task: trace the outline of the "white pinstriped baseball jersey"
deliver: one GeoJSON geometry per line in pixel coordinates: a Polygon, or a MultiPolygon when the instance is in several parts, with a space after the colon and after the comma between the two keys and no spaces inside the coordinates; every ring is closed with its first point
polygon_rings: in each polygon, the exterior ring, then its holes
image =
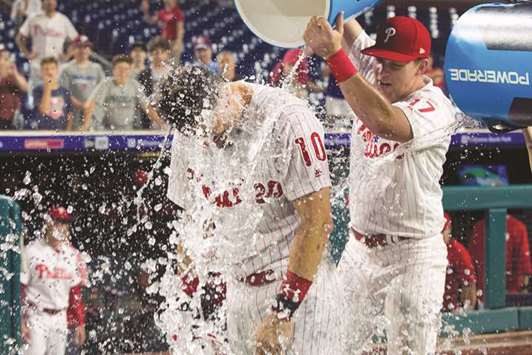
{"type": "Polygon", "coordinates": [[[172,146],[171,171],[167,196],[178,205],[188,210],[197,209],[198,204],[210,203],[215,225],[214,236],[224,241],[218,251],[222,260],[231,266],[234,273],[241,276],[271,268],[279,263],[286,266],[289,253],[289,246],[300,221],[291,202],[299,198],[326,187],[331,186],[323,135],[323,128],[306,102],[296,98],[282,90],[248,83],[254,92],[250,105],[246,108],[244,122],[240,127],[233,129],[229,136],[231,144],[222,151],[211,144],[200,148],[189,139],[176,132],[172,146]]]}
{"type": "MultiPolygon", "coordinates": [[[[426,85],[403,100],[392,104],[404,112],[410,123],[414,139],[404,144],[384,139],[375,135],[357,118],[353,124],[351,154],[350,179],[350,215],[352,227],[360,233],[369,234],[381,234],[417,238],[433,237],[442,230],[444,223],[442,201],[442,190],[439,184],[450,141],[450,137],[457,123],[457,110],[439,88],[435,87],[430,79],[425,77],[426,85]]],[[[364,31],[353,44],[351,58],[367,81],[374,85],[377,62],[375,58],[361,54],[361,50],[375,43],[364,31]]]]}
{"type": "Polygon", "coordinates": [[[69,304],[69,297],[70,289],[78,285],[86,285],[88,276],[86,265],[80,252],[69,244],[64,244],[58,252],[45,241],[40,239],[30,243],[24,248],[22,260],[21,283],[26,285],[26,299],[42,309],[52,309],[57,310],[66,309],[69,304]]]}

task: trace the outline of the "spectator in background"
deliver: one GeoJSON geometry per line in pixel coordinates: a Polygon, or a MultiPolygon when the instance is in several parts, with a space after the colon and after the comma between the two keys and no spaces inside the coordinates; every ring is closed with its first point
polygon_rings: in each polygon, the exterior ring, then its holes
{"type": "Polygon", "coordinates": [[[211,72],[217,74],[219,73],[219,68],[216,62],[213,61],[213,51],[211,42],[208,37],[204,36],[199,36],[194,38],[193,39],[193,48],[195,63],[206,67],[211,72]]]}
{"type": "Polygon", "coordinates": [[[12,21],[16,24],[17,28],[28,18],[30,18],[38,14],[42,13],[42,4],[41,0],[15,0],[12,5],[10,17],[12,21]]]}
{"type": "Polygon", "coordinates": [[[74,53],[74,60],[66,65],[61,74],[60,79],[60,85],[70,92],[74,115],[73,126],[74,129],[80,129],[83,118],[83,112],[84,106],[95,88],[100,82],[104,80],[105,76],[104,72],[100,64],[90,61],[92,44],[86,36],[79,36],[73,41],[74,53]]]}
{"type": "MultiPolygon", "coordinates": [[[[506,222],[506,270],[506,284],[507,292],[513,293],[520,292],[526,289],[529,277],[532,273],[529,246],[528,234],[526,225],[515,217],[508,215],[506,222]]],[[[473,226],[473,233],[470,239],[469,246],[469,250],[472,255],[478,277],[478,290],[484,290],[485,270],[485,257],[484,253],[485,241],[485,219],[482,219],[473,226]]]]}
{"type": "Polygon", "coordinates": [[[148,45],[150,57],[150,65],[137,76],[137,80],[143,85],[145,94],[148,98],[155,92],[157,91],[157,85],[163,76],[168,73],[168,67],[166,63],[170,57],[171,53],[170,43],[165,39],[161,37],[156,37],[150,41],[148,45]]]}
{"type": "Polygon", "coordinates": [[[56,11],[57,5],[57,0],[43,0],[43,7],[44,13],[39,14],[27,19],[23,24],[19,32],[16,37],[16,42],[21,52],[30,62],[31,73],[30,76],[30,82],[33,88],[41,83],[40,70],[40,63],[43,58],[50,57],[54,57],[60,62],[66,62],[70,57],[70,53],[64,53],[63,49],[66,41],[68,40],[72,41],[79,35],[70,20],[63,14],[56,11]],[[27,41],[30,37],[32,41],[32,50],[28,50],[27,41]]]}
{"type": "Polygon", "coordinates": [[[14,122],[15,115],[20,108],[22,94],[29,91],[29,86],[26,80],[18,71],[16,65],[13,61],[9,52],[0,44],[0,126],[0,130],[7,130],[16,129],[14,122]]]}
{"type": "Polygon", "coordinates": [[[475,309],[477,297],[476,290],[476,277],[475,270],[471,256],[465,246],[452,237],[452,220],[449,214],[445,212],[445,223],[443,231],[443,237],[447,247],[448,255],[447,253],[448,263],[443,306],[443,310],[453,312],[461,310],[466,310],[475,309]]]}
{"type": "Polygon", "coordinates": [[[83,124],[81,130],[88,130],[92,128],[98,130],[129,130],[141,128],[141,122],[139,112],[139,106],[145,112],[153,124],[160,128],[166,128],[165,124],[159,117],[154,108],[150,105],[148,100],[140,83],[131,77],[131,70],[132,62],[129,56],[120,55],[113,58],[112,65],[112,78],[107,78],[98,85],[89,99],[85,108],[83,124]],[[93,122],[93,114],[97,108],[103,113],[93,122]]]}
{"type": "Polygon", "coordinates": [[[232,51],[224,50],[217,55],[217,59],[218,69],[219,73],[228,81],[235,81],[239,80],[236,71],[237,60],[236,56],[232,51]]]}
{"type": "Polygon", "coordinates": [[[162,29],[161,36],[170,42],[173,56],[179,61],[183,50],[183,41],[185,28],[184,23],[185,19],[183,13],[179,7],[176,0],[164,0],[164,9],[160,10],[157,14],[150,16],[149,10],[150,6],[149,0],[142,0],[142,9],[144,13],[145,21],[151,24],[158,24],[162,29]]]}
{"type": "MultiPolygon", "coordinates": [[[[140,73],[137,77],[137,79],[144,88],[145,95],[149,98],[153,93],[158,91],[158,84],[163,76],[168,73],[168,67],[166,63],[171,55],[171,50],[169,42],[165,39],[161,37],[155,37],[150,41],[148,45],[150,56],[150,66],[140,73]]],[[[149,118],[145,113],[142,117],[142,122],[141,124],[143,128],[154,128],[149,118]]]]}
{"type": "Polygon", "coordinates": [[[146,69],[147,49],[145,44],[141,42],[135,42],[131,48],[130,55],[132,62],[132,76],[135,78],[143,71],[146,69]]]}
{"type": "Polygon", "coordinates": [[[30,120],[26,122],[26,127],[31,129],[46,130],[72,130],[73,114],[72,109],[71,96],[69,92],[59,84],[59,65],[57,59],[53,57],[48,57],[41,60],[41,75],[44,83],[33,90],[33,95],[36,107],[30,120]]]}
{"type": "Polygon", "coordinates": [[[290,82],[285,84],[285,82],[292,73],[294,68],[303,52],[301,49],[293,49],[287,51],[284,55],[282,61],[275,66],[270,75],[270,84],[273,86],[281,86],[285,85],[290,89],[291,93],[301,98],[307,98],[310,90],[312,92],[318,92],[323,91],[311,80],[309,70],[310,72],[310,67],[308,59],[305,57],[300,63],[290,82]]]}

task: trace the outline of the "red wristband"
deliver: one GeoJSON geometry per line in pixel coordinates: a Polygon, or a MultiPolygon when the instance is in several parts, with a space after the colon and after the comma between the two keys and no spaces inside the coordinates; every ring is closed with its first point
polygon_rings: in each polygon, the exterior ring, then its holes
{"type": "Polygon", "coordinates": [[[290,271],[288,271],[283,279],[279,292],[276,298],[276,304],[273,308],[274,311],[278,313],[283,313],[287,318],[291,318],[293,314],[299,306],[302,303],[312,284],[312,281],[305,279],[290,271]]]}
{"type": "Polygon", "coordinates": [[[346,53],[343,49],[339,49],[336,53],[327,58],[327,62],[337,82],[341,83],[347,80],[356,75],[358,71],[354,64],[351,61],[346,53]]]}

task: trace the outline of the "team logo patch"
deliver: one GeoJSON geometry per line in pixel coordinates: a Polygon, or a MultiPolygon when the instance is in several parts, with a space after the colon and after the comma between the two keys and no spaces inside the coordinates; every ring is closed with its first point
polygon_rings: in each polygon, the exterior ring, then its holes
{"type": "Polygon", "coordinates": [[[386,36],[384,40],[384,43],[387,43],[390,38],[396,35],[396,29],[392,27],[390,27],[385,30],[385,34],[386,36]]]}

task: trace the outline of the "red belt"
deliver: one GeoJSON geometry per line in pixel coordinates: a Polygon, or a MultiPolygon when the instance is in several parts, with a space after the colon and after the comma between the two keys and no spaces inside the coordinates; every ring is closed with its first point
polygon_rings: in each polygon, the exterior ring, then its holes
{"type": "Polygon", "coordinates": [[[249,285],[254,287],[261,286],[272,283],[273,282],[277,280],[274,276],[274,271],[272,270],[267,270],[248,275],[245,277],[240,279],[241,282],[244,282],[249,285]]]}
{"type": "Polygon", "coordinates": [[[384,247],[391,244],[394,244],[401,241],[408,240],[409,238],[397,236],[391,236],[383,234],[367,235],[362,234],[353,229],[352,229],[355,239],[364,243],[367,247],[372,249],[379,247],[384,247]]]}
{"type": "Polygon", "coordinates": [[[55,315],[60,313],[64,311],[66,309],[54,309],[40,308],[35,304],[31,302],[28,302],[28,306],[35,309],[39,310],[50,315],[55,315]]]}

